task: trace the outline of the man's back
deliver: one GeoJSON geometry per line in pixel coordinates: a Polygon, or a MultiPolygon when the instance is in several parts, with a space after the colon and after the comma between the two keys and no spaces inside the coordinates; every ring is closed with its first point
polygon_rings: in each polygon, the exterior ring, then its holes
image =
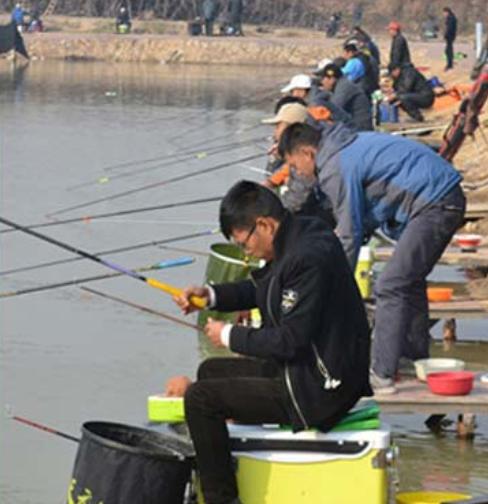
{"type": "Polygon", "coordinates": [[[369,131],[373,129],[371,110],[371,106],[367,96],[359,86],[349,81],[345,77],[341,77],[337,82],[333,93],[332,94],[331,101],[351,115],[354,124],[359,131],[369,131]]]}

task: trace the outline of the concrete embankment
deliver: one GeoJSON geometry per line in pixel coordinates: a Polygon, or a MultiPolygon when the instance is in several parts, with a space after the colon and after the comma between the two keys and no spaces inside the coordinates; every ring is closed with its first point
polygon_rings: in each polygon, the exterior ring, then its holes
{"type": "Polygon", "coordinates": [[[266,39],[254,37],[217,37],[213,38],[159,35],[131,35],[50,33],[25,34],[25,42],[31,56],[38,59],[97,60],[116,62],[134,62],[220,64],[249,65],[298,66],[313,65],[327,54],[340,53],[340,42],[323,39],[266,39]]]}

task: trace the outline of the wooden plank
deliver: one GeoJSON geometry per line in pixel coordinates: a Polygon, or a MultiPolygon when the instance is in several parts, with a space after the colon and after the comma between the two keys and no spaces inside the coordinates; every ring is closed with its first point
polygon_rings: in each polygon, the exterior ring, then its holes
{"type": "Polygon", "coordinates": [[[442,396],[431,393],[426,383],[411,379],[407,379],[396,384],[397,390],[397,394],[385,395],[375,395],[374,398],[380,405],[382,412],[387,413],[423,413],[427,414],[460,413],[488,413],[488,387],[480,383],[478,379],[475,380],[475,385],[471,393],[465,396],[442,396]]]}
{"type": "MultiPolygon", "coordinates": [[[[432,320],[448,319],[452,318],[457,319],[481,319],[488,318],[488,301],[480,301],[463,298],[453,298],[453,300],[448,302],[441,302],[429,303],[429,318],[432,320]]],[[[365,306],[368,312],[373,313],[376,308],[373,300],[365,301],[365,306]]]]}
{"type": "MultiPolygon", "coordinates": [[[[444,252],[439,261],[440,264],[444,264],[462,266],[469,268],[484,266],[488,266],[488,248],[484,247],[480,247],[476,252],[463,252],[456,248],[450,247],[444,252]]],[[[394,247],[379,247],[374,250],[374,260],[380,262],[387,262],[392,256],[394,251],[394,247]]]]}
{"type": "Polygon", "coordinates": [[[480,219],[488,217],[488,204],[480,204],[468,203],[467,208],[465,214],[465,218],[469,220],[480,219]]]}

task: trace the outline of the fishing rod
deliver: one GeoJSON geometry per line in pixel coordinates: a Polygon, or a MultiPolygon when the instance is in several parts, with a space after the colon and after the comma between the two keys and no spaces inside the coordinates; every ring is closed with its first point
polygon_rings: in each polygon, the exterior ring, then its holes
{"type": "MultiPolygon", "coordinates": [[[[135,245],[122,247],[117,249],[113,249],[95,253],[94,255],[100,255],[113,254],[135,250],[145,248],[151,246],[156,246],[168,243],[172,243],[189,239],[207,236],[218,233],[218,229],[209,229],[204,231],[165,239],[140,243],[135,245]]],[[[34,265],[21,267],[8,270],[0,271],[0,277],[9,274],[23,272],[40,269],[81,260],[81,257],[73,257],[70,258],[46,262],[34,265]]]]}
{"type": "MultiPolygon", "coordinates": [[[[96,281],[122,276],[123,273],[115,272],[113,273],[103,274],[75,279],[32,287],[11,291],[4,292],[0,293],[0,299],[11,297],[15,297],[26,294],[49,290],[96,281]]],[[[153,265],[137,268],[133,271],[142,272],[164,269],[175,266],[180,266],[190,264],[194,262],[194,259],[190,257],[184,257],[179,259],[162,261],[153,265]]]]}
{"type": "MultiPolygon", "coordinates": [[[[155,166],[148,166],[120,173],[110,176],[103,176],[98,178],[98,179],[66,187],[67,191],[75,190],[80,188],[89,187],[95,185],[106,184],[115,180],[134,176],[181,163],[195,159],[206,159],[206,158],[214,155],[239,149],[262,140],[266,137],[256,137],[248,140],[237,142],[216,148],[213,151],[209,150],[206,152],[200,152],[196,155],[191,155],[183,156],[180,154],[178,159],[174,159],[161,164],[160,162],[155,166]]],[[[155,162],[158,158],[154,158],[155,162]]],[[[163,157],[158,159],[164,159],[163,157]]]]}
{"type": "Polygon", "coordinates": [[[266,156],[266,153],[259,153],[243,158],[204,169],[200,169],[184,174],[175,176],[161,181],[148,184],[142,186],[107,196],[95,199],[82,203],[61,209],[47,214],[47,218],[58,215],[77,209],[83,208],[100,203],[117,199],[123,197],[141,192],[150,189],[163,186],[191,178],[197,176],[220,170],[237,164],[242,163],[266,156]]]}
{"type": "Polygon", "coordinates": [[[34,421],[21,417],[17,415],[10,415],[9,418],[18,422],[43,431],[63,438],[78,443],[81,441],[80,438],[65,433],[34,421]]]}
{"type": "MultiPolygon", "coordinates": [[[[180,207],[206,203],[220,201],[224,196],[216,196],[214,197],[204,198],[160,205],[155,205],[151,206],[104,213],[82,216],[48,222],[32,224],[25,226],[31,229],[55,226],[80,222],[88,223],[94,220],[112,217],[146,212],[180,207]]],[[[0,230],[0,234],[9,233],[19,231],[13,228],[9,228],[0,230]]]]}
{"type": "Polygon", "coordinates": [[[85,287],[80,287],[81,290],[85,291],[103,298],[109,299],[134,308],[147,313],[158,316],[189,328],[195,329],[200,331],[201,329],[198,325],[190,323],[177,317],[171,315],[158,310],[155,310],[145,306],[120,298],[116,296],[99,291],[91,288],[85,287]]]}
{"type": "MultiPolygon", "coordinates": [[[[16,228],[20,231],[68,251],[87,259],[91,260],[130,277],[143,282],[150,286],[161,290],[166,293],[174,296],[182,294],[183,290],[162,282],[154,278],[147,277],[135,271],[123,267],[110,261],[105,260],[96,255],[87,252],[43,234],[4,218],[0,216],[0,222],[12,227],[16,228]]],[[[193,296],[189,299],[193,305],[203,309],[206,305],[206,299],[199,297],[193,296]]]]}

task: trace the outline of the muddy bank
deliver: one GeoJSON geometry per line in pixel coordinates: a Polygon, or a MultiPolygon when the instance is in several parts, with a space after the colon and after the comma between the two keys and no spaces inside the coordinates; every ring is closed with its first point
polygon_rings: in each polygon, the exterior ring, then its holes
{"type": "Polygon", "coordinates": [[[38,59],[51,59],[124,62],[179,63],[192,64],[221,64],[291,66],[313,65],[327,53],[340,51],[340,43],[327,41],[282,39],[284,40],[267,40],[251,37],[240,38],[222,37],[208,38],[200,37],[153,35],[128,35],[46,33],[42,34],[25,34],[25,42],[32,57],[38,59]]]}

